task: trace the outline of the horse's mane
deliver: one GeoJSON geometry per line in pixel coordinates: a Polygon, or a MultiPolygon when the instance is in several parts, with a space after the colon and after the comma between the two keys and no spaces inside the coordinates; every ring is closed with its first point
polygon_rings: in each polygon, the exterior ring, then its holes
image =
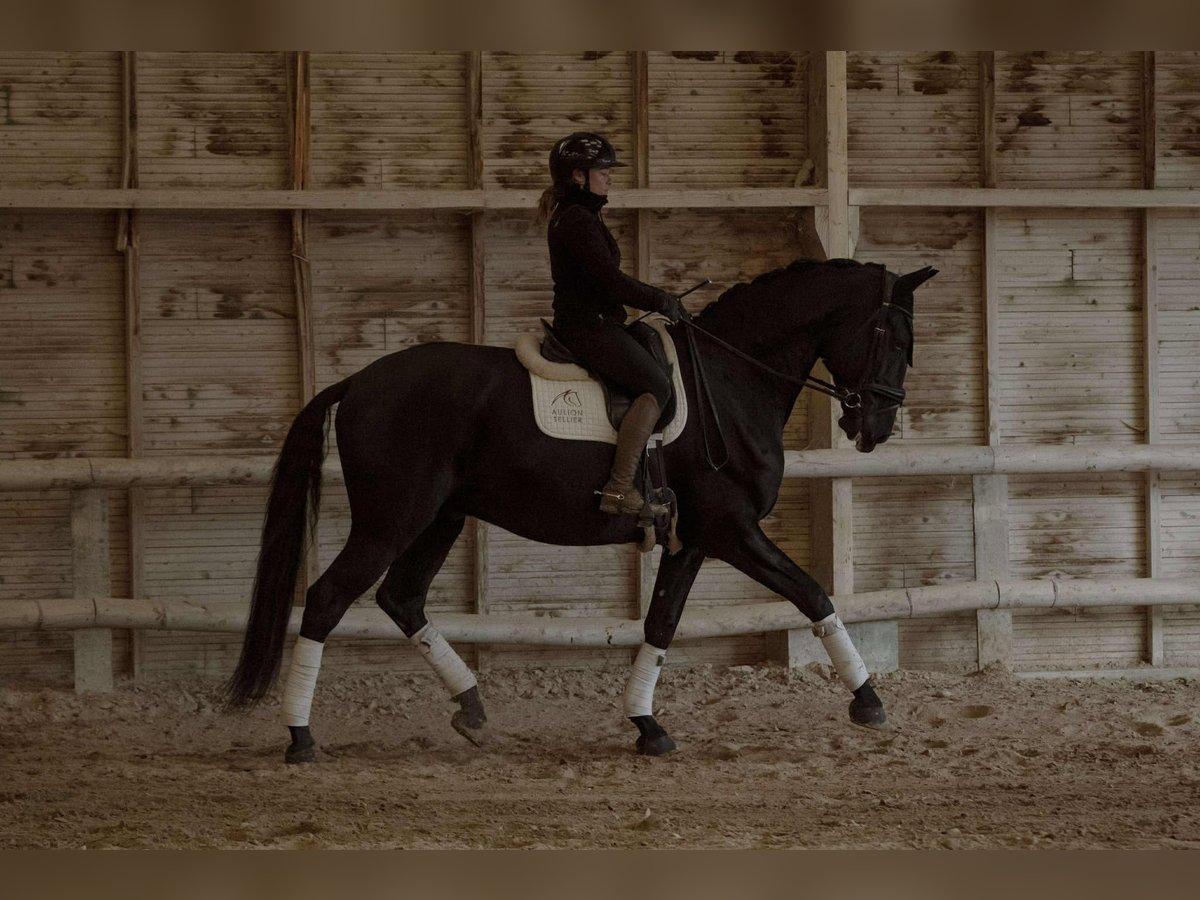
{"type": "Polygon", "coordinates": [[[697,316],[701,318],[717,311],[718,307],[722,304],[753,292],[758,288],[769,286],[784,276],[794,274],[801,274],[820,267],[847,268],[861,267],[863,263],[850,259],[819,260],[808,258],[800,258],[787,265],[759,275],[749,282],[740,282],[728,288],[715,300],[706,305],[697,316]]]}

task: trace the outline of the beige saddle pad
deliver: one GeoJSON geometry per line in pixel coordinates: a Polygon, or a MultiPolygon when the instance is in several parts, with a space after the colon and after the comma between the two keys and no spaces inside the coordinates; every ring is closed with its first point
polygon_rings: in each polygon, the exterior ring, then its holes
{"type": "MultiPolygon", "coordinates": [[[[540,335],[531,332],[519,335],[514,348],[519,359],[530,372],[533,408],[538,427],[545,434],[554,438],[617,443],[617,432],[609,423],[604,392],[599,382],[592,378],[585,369],[576,365],[551,362],[540,355],[540,335]]],[[[671,443],[685,428],[687,417],[687,402],[680,376],[678,360],[674,343],[666,326],[668,320],[656,313],[642,320],[660,335],[668,360],[672,363],[676,408],[675,416],[663,432],[651,439],[664,444],[671,443]]]]}

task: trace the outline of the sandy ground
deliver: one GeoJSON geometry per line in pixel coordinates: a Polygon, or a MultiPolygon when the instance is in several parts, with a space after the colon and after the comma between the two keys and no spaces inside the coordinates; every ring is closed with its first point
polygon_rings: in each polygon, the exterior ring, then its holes
{"type": "Polygon", "coordinates": [[[312,728],[323,750],[318,764],[288,767],[281,761],[286,738],[274,697],[246,714],[223,715],[216,683],[124,684],[112,696],[80,698],[67,691],[0,687],[0,848],[186,848],[842,847],[901,848],[1070,847],[1200,847],[1200,679],[1151,682],[1018,679],[998,671],[969,676],[901,672],[875,679],[894,725],[882,734],[852,726],[845,713],[849,696],[822,666],[795,671],[767,666],[665,670],[656,699],[659,718],[680,744],[679,752],[658,760],[634,755],[635,732],[619,709],[625,671],[500,671],[480,678],[490,718],[488,745],[477,750],[450,729],[451,705],[427,675],[324,676],[317,692],[312,728]]]}

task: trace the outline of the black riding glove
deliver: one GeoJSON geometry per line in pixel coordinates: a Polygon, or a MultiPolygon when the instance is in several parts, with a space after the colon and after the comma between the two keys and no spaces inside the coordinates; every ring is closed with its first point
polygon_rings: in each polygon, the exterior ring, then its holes
{"type": "Polygon", "coordinates": [[[677,323],[681,320],[690,317],[682,302],[677,296],[670,294],[666,294],[666,300],[661,313],[665,316],[673,323],[677,323]]]}

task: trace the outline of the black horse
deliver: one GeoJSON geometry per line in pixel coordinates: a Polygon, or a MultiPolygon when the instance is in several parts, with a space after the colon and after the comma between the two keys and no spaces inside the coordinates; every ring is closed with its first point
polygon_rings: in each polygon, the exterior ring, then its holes
{"type": "MultiPolygon", "coordinates": [[[[604,443],[554,440],[538,431],[531,406],[528,375],[511,349],[434,342],[391,354],[321,392],[295,417],[273,474],[250,615],[240,659],[227,691],[230,705],[247,705],[267,694],[278,674],[309,517],[318,509],[327,412],[335,403],[338,446],[353,521],[345,547],[309,590],[287,690],[292,693],[290,762],[314,758],[308,715],[322,645],[350,605],[386,571],[375,600],[407,636],[416,641],[461,704],[452,724],[472,740],[485,719],[473,676],[424,617],[425,593],[470,515],[541,543],[579,546],[638,542],[642,536],[635,517],[601,514],[593,492],[607,477],[613,450],[604,443]]],[[[660,452],[678,500],[680,551],[663,557],[645,624],[645,642],[661,654],[669,646],[703,559],[722,559],[790,601],[813,622],[839,674],[853,692],[851,721],[874,727],[885,722],[883,707],[824,589],[766,537],[759,524],[776,502],[783,476],[783,429],[813,364],[824,359],[844,409],[839,425],[864,453],[888,439],[903,395],[903,380],[911,362],[913,291],[937,272],[930,267],[898,277],[878,264],[800,261],[730,289],[693,319],[673,327],[677,336],[692,330],[692,341],[676,340],[691,415],[684,433],[660,452]],[[713,445],[722,445],[728,462],[718,468],[711,459],[713,445]],[[695,380],[698,356],[707,387],[695,380]]],[[[657,755],[675,747],[646,706],[631,718],[639,728],[638,751],[657,755]]]]}

